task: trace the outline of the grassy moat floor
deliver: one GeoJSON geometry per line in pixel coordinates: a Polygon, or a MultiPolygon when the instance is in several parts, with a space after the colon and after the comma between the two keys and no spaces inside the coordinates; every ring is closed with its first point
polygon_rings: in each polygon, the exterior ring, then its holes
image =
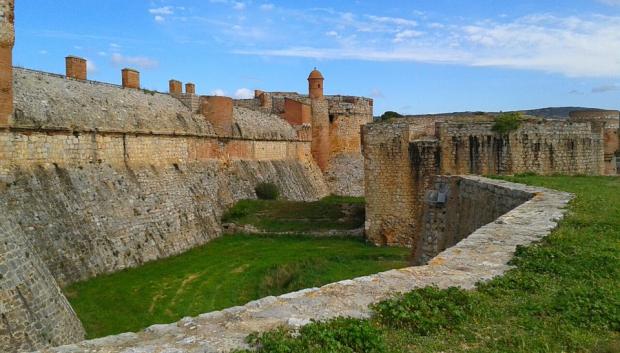
{"type": "Polygon", "coordinates": [[[295,353],[308,352],[321,353],[370,352],[374,353],[421,352],[592,352],[606,353],[620,352],[620,178],[602,177],[553,177],[519,176],[507,180],[572,192],[577,196],[570,206],[570,211],[555,231],[538,244],[519,248],[512,264],[516,267],[504,276],[478,286],[476,290],[469,292],[457,289],[442,290],[431,288],[417,290],[399,298],[381,303],[374,308],[374,317],[369,320],[338,319],[325,323],[313,323],[303,328],[298,335],[283,330],[271,332],[250,338],[259,353],[295,353]]]}
{"type": "MultiPolygon", "coordinates": [[[[400,248],[378,248],[366,244],[360,239],[352,238],[266,235],[260,236],[237,234],[223,237],[181,255],[157,261],[135,268],[77,283],[65,289],[66,295],[82,321],[90,338],[138,330],[157,323],[172,323],[182,318],[242,304],[265,296],[276,295],[408,265],[409,250],[400,248]]],[[[271,231],[309,231],[315,229],[353,229],[363,224],[363,199],[330,197],[318,202],[304,203],[281,201],[266,201],[240,202],[227,216],[227,220],[256,225],[271,231]]]]}

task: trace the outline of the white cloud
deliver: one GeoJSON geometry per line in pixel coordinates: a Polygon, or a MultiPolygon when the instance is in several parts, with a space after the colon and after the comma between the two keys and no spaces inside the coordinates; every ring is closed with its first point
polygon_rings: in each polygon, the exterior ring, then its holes
{"type": "Polygon", "coordinates": [[[226,92],[222,89],[218,89],[220,88],[213,90],[211,94],[215,96],[225,96],[226,94],[226,92]]]}
{"type": "Polygon", "coordinates": [[[592,93],[605,93],[609,92],[620,91],[620,85],[618,84],[610,84],[606,85],[602,85],[597,87],[592,88],[592,93]]]}
{"type": "Polygon", "coordinates": [[[368,15],[367,17],[372,21],[379,23],[389,24],[407,27],[412,27],[417,26],[417,21],[402,18],[392,17],[378,16],[368,15]]]}
{"type": "Polygon", "coordinates": [[[589,15],[562,17],[545,14],[532,15],[514,19],[490,20],[461,24],[431,22],[428,31],[415,31],[410,27],[415,25],[415,21],[395,18],[369,17],[371,24],[363,28],[354,14],[346,13],[335,17],[338,24],[338,35],[348,39],[329,46],[302,45],[270,49],[237,49],[236,53],[266,56],[308,57],[318,59],[350,59],[374,61],[405,61],[435,63],[531,70],[560,74],[571,77],[620,77],[620,16],[589,15]],[[344,32],[347,28],[357,34],[357,38],[344,32]]]}
{"type": "Polygon", "coordinates": [[[99,51],[97,54],[100,56],[105,56],[103,57],[107,56],[107,52],[103,51],[99,51]]]}
{"type": "Polygon", "coordinates": [[[263,11],[270,11],[274,9],[275,8],[274,4],[268,3],[266,4],[264,4],[260,5],[260,9],[263,11]]]}
{"type": "Polygon", "coordinates": [[[161,23],[165,22],[165,18],[163,16],[157,15],[154,18],[155,22],[160,23],[161,23]]]}
{"type": "Polygon", "coordinates": [[[235,93],[235,97],[238,99],[249,99],[254,98],[254,92],[251,90],[247,88],[239,88],[241,89],[237,89],[235,93]]]}
{"type": "Polygon", "coordinates": [[[338,36],[338,32],[333,30],[331,31],[329,31],[325,33],[325,35],[333,37],[337,37],[338,36]]]}
{"type": "Polygon", "coordinates": [[[422,36],[422,32],[411,30],[405,30],[398,32],[395,36],[392,42],[399,43],[400,43],[416,37],[422,36]]]}
{"type": "Polygon", "coordinates": [[[170,15],[174,14],[173,8],[170,6],[163,6],[165,7],[153,8],[152,8],[148,10],[150,14],[157,15],[170,15]]]}
{"type": "Polygon", "coordinates": [[[146,69],[152,69],[158,67],[159,63],[158,61],[147,57],[139,56],[125,56],[119,53],[115,53],[111,55],[111,62],[118,66],[135,66],[139,68],[146,69]]]}
{"type": "Polygon", "coordinates": [[[45,55],[48,54],[48,51],[46,50],[40,50],[37,52],[41,55],[45,55]]]}
{"type": "Polygon", "coordinates": [[[241,11],[246,9],[246,4],[242,2],[235,2],[233,6],[233,9],[236,10],[241,11]]]}

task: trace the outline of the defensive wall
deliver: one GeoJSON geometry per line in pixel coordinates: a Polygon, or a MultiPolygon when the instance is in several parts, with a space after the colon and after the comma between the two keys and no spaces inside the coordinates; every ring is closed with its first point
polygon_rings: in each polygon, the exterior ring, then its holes
{"type": "Polygon", "coordinates": [[[3,0],[0,4],[0,104],[0,235],[0,351],[23,352],[79,341],[85,336],[82,326],[59,288],[71,283],[183,252],[219,236],[222,231],[220,222],[221,214],[237,200],[255,197],[254,187],[261,182],[276,182],[284,197],[295,200],[314,200],[328,195],[329,190],[313,154],[311,126],[296,127],[275,114],[234,104],[231,98],[196,96],[194,84],[186,84],[184,94],[180,82],[170,82],[171,94],[143,90],[140,85],[140,73],[131,69],[122,69],[120,85],[89,81],[84,58],[66,57],[66,76],[12,67],[13,19],[13,1],[3,0]]]}
{"type": "Polygon", "coordinates": [[[92,353],[161,352],[210,352],[227,353],[240,348],[248,348],[245,339],[250,333],[263,332],[281,327],[298,328],[314,320],[327,320],[339,316],[359,318],[368,318],[371,313],[370,305],[402,293],[426,286],[436,286],[440,288],[457,287],[473,289],[478,282],[489,280],[504,273],[512,267],[508,264],[518,246],[524,246],[540,240],[552,231],[564,215],[566,205],[573,196],[566,193],[472,176],[452,177],[453,185],[461,185],[458,194],[469,200],[472,207],[485,207],[482,203],[506,197],[505,205],[512,208],[495,220],[477,229],[452,247],[440,253],[425,265],[394,270],[329,284],[319,288],[311,288],[275,297],[268,297],[240,306],[187,318],[171,324],[154,325],[140,332],[116,335],[45,350],[44,353],[67,353],[88,352],[92,353]],[[486,195],[481,197],[474,196],[480,191],[486,195]]]}
{"type": "Polygon", "coordinates": [[[177,100],[168,95],[68,79],[54,75],[15,68],[14,73],[15,111],[9,128],[0,129],[0,204],[2,208],[1,229],[5,248],[0,263],[2,274],[0,342],[3,351],[25,351],[82,340],[84,334],[79,321],[60,291],[59,286],[180,253],[221,235],[220,218],[225,209],[239,199],[255,197],[254,186],[264,180],[278,184],[284,197],[300,200],[314,200],[329,194],[322,175],[311,155],[310,142],[298,139],[295,130],[276,116],[235,108],[230,136],[217,135],[208,120],[193,113],[177,100]]]}
{"type": "MultiPolygon", "coordinates": [[[[516,130],[506,134],[500,134],[493,131],[493,124],[488,117],[471,116],[454,119],[436,118],[421,119],[406,118],[366,125],[363,131],[363,152],[365,157],[366,237],[376,245],[401,245],[412,247],[417,260],[421,262],[445,248],[441,239],[438,245],[427,245],[434,240],[425,237],[436,237],[437,214],[431,216],[427,213],[439,212],[427,205],[444,202],[449,193],[439,192],[433,194],[436,200],[429,199],[429,191],[437,191],[438,175],[459,175],[466,174],[489,175],[502,175],[522,173],[604,175],[607,168],[604,158],[605,141],[602,130],[588,122],[527,120],[516,130]]],[[[447,244],[459,239],[472,228],[458,221],[464,218],[475,220],[465,206],[456,211],[443,209],[449,220],[439,224],[458,223],[465,231],[455,230],[446,239],[447,244]]]]}

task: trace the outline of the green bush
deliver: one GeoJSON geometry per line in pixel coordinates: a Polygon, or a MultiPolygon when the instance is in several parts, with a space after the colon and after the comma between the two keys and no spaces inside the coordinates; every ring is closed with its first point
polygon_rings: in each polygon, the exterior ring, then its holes
{"type": "MultiPolygon", "coordinates": [[[[301,328],[298,333],[288,329],[284,328],[260,334],[253,334],[248,337],[248,343],[259,353],[305,353],[309,352],[316,353],[382,353],[386,351],[384,339],[379,330],[366,320],[359,320],[348,318],[337,318],[326,322],[313,322],[301,328]]],[[[248,350],[238,352],[252,352],[248,350]]]]}
{"type": "Polygon", "coordinates": [[[384,121],[395,118],[400,118],[404,117],[400,114],[396,112],[392,111],[386,111],[385,113],[380,116],[380,120],[384,121]]]}
{"type": "Polygon", "coordinates": [[[492,128],[493,131],[503,135],[507,134],[518,129],[520,126],[523,119],[521,113],[517,112],[513,112],[509,113],[503,113],[497,116],[494,120],[495,122],[492,128]]]}
{"type": "Polygon", "coordinates": [[[264,200],[274,200],[278,199],[279,194],[279,190],[277,186],[273,183],[260,183],[255,187],[255,191],[258,198],[264,200]]]}
{"type": "Polygon", "coordinates": [[[463,290],[453,287],[445,290],[441,290],[435,287],[427,287],[412,291],[398,298],[385,301],[373,306],[376,320],[386,326],[398,329],[407,329],[419,335],[428,335],[442,329],[450,329],[456,327],[465,319],[472,309],[471,295],[463,290]]]}

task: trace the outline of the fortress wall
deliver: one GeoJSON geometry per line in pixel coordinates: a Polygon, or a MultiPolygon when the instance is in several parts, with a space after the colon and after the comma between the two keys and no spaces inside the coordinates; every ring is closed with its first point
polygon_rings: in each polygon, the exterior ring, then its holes
{"type": "Polygon", "coordinates": [[[368,124],[363,131],[363,152],[365,157],[366,235],[369,240],[376,244],[402,245],[412,247],[416,257],[422,257],[423,209],[427,190],[433,190],[435,175],[479,174],[511,174],[531,172],[539,174],[579,174],[602,175],[604,171],[602,132],[592,132],[590,124],[561,122],[525,123],[517,130],[505,136],[501,136],[492,131],[492,123],[443,122],[437,124],[437,137],[427,135],[428,124],[415,124],[408,120],[368,124]]]}
{"type": "Polygon", "coordinates": [[[145,262],[180,253],[207,242],[221,234],[220,219],[223,212],[236,201],[243,198],[255,198],[254,186],[263,180],[278,184],[284,197],[301,200],[313,200],[326,195],[317,167],[297,161],[214,161],[196,162],[184,165],[145,164],[114,166],[103,163],[86,164],[79,167],[48,164],[13,167],[3,178],[2,183],[4,189],[1,198],[12,206],[5,209],[6,216],[16,221],[19,226],[16,232],[30,242],[58,282],[63,285],[102,274],[140,265],[145,262]]]}
{"type": "Polygon", "coordinates": [[[603,173],[603,146],[602,135],[592,132],[589,124],[560,122],[525,123],[517,130],[505,136],[501,136],[492,131],[493,123],[473,123],[469,124],[452,122],[438,124],[439,141],[441,141],[442,173],[449,174],[510,174],[531,172],[544,175],[557,173],[568,174],[586,174],[597,175],[603,173]]]}
{"type": "Polygon", "coordinates": [[[363,144],[366,208],[366,219],[365,228],[366,236],[370,242],[379,245],[399,245],[403,244],[414,246],[409,235],[415,232],[419,224],[413,215],[421,214],[421,205],[417,199],[418,193],[424,191],[418,188],[424,182],[411,166],[410,149],[410,142],[423,136],[424,130],[417,130],[414,125],[394,123],[395,124],[373,124],[365,126],[363,132],[363,144]]]}
{"type": "Polygon", "coordinates": [[[0,203],[3,211],[0,215],[0,272],[2,276],[0,283],[0,348],[1,352],[31,351],[47,347],[71,343],[84,339],[85,335],[82,325],[51,274],[28,239],[23,236],[19,224],[7,214],[8,206],[6,198],[1,198],[0,203]]]}
{"type": "Polygon", "coordinates": [[[486,183],[474,178],[469,178],[438,176],[434,179],[434,185],[426,191],[424,200],[423,223],[423,229],[419,239],[421,251],[416,259],[418,263],[424,264],[441,252],[453,246],[481,227],[495,220],[518,206],[531,199],[532,195],[522,190],[511,188],[503,184],[486,183]]]}
{"type": "Polygon", "coordinates": [[[235,107],[233,111],[233,130],[230,136],[218,136],[203,116],[194,114],[177,99],[168,95],[137,90],[123,90],[113,85],[70,80],[54,75],[16,68],[14,78],[16,88],[14,117],[12,127],[0,128],[0,236],[5,249],[0,252],[0,352],[28,351],[78,341],[84,337],[81,325],[59,289],[68,284],[180,253],[205,243],[221,234],[220,218],[223,212],[239,199],[256,197],[254,189],[259,182],[276,182],[284,197],[295,200],[315,200],[329,194],[321,172],[312,158],[310,142],[298,139],[296,130],[277,116],[235,107]]]}
{"type": "Polygon", "coordinates": [[[327,189],[320,171],[312,158],[310,142],[277,140],[227,139],[206,136],[141,134],[109,132],[75,132],[54,130],[0,129],[0,196],[9,203],[7,217],[18,221],[19,229],[31,242],[56,279],[62,285],[182,252],[220,235],[220,216],[225,209],[241,198],[254,198],[254,186],[263,180],[278,184],[284,197],[299,200],[314,200],[327,195],[327,189]]]}
{"type": "Polygon", "coordinates": [[[310,142],[230,139],[222,140],[216,138],[192,136],[142,135],[118,133],[73,133],[58,131],[18,131],[0,130],[0,173],[13,165],[66,164],[75,166],[91,163],[104,163],[116,166],[126,163],[164,165],[185,164],[197,161],[220,160],[302,160],[311,164],[310,142]]]}
{"type": "Polygon", "coordinates": [[[329,163],[325,172],[326,180],[332,193],[339,195],[364,196],[364,163],[361,151],[361,127],[373,121],[373,101],[369,99],[358,97],[336,96],[327,96],[330,121],[329,138],[329,163]]]}

